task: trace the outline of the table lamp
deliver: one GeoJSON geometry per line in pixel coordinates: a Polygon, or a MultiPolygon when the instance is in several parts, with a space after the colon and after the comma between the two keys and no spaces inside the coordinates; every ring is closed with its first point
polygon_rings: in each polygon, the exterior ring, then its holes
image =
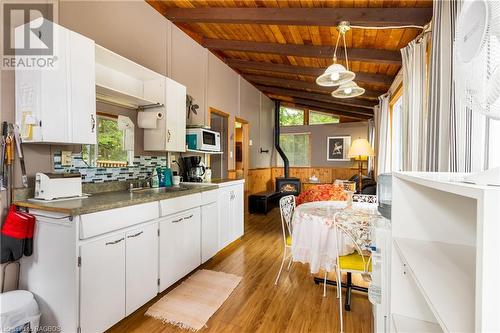
{"type": "Polygon", "coordinates": [[[362,190],[362,174],[363,160],[367,160],[367,157],[371,157],[375,155],[374,151],[369,142],[365,139],[360,138],[353,141],[349,150],[348,155],[349,158],[353,158],[358,161],[358,190],[360,194],[362,190]]]}

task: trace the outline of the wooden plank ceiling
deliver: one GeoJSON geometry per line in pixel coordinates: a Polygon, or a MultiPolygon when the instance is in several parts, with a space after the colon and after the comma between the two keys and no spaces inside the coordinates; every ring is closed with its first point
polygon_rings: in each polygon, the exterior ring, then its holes
{"type": "MultiPolygon", "coordinates": [[[[366,89],[366,93],[356,98],[338,99],[329,95],[336,87],[323,87],[316,85],[315,80],[332,62],[333,52],[338,33],[336,27],[340,21],[347,20],[353,25],[380,27],[407,25],[424,25],[432,19],[432,0],[159,0],[145,0],[152,6],[181,29],[228,64],[261,91],[271,98],[280,100],[288,104],[336,114],[345,120],[364,120],[373,116],[373,107],[377,102],[377,97],[386,92],[401,66],[400,49],[404,47],[422,31],[417,28],[379,29],[364,29],[354,28],[346,34],[350,70],[356,73],[355,83],[366,89]]],[[[337,52],[341,64],[345,65],[343,52],[337,52]]]]}

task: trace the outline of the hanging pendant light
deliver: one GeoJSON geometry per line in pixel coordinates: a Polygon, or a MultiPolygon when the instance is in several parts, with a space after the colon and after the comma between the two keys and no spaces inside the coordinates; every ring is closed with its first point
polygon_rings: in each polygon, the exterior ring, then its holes
{"type": "Polygon", "coordinates": [[[334,52],[333,60],[333,64],[328,67],[323,74],[316,79],[316,83],[321,86],[338,86],[350,81],[352,81],[355,77],[355,73],[349,70],[347,54],[347,50],[345,40],[345,33],[350,30],[350,26],[348,22],[344,21],[339,24],[337,28],[338,32],[339,31],[334,52]],[[337,63],[337,58],[336,54],[339,42],[341,36],[342,36],[344,45],[345,55],[345,59],[347,68],[342,65],[337,63]]]}
{"type": "Polygon", "coordinates": [[[332,92],[332,96],[338,98],[349,98],[359,96],[365,93],[365,89],[361,87],[359,87],[354,81],[350,81],[348,82],[343,84],[339,86],[336,90],[332,92]]]}

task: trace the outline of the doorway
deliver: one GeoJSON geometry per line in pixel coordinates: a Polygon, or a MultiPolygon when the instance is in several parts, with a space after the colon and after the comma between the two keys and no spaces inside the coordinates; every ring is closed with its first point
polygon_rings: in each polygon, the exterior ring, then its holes
{"type": "Polygon", "coordinates": [[[249,122],[241,118],[236,117],[234,125],[235,149],[235,169],[237,178],[245,178],[245,183],[244,187],[246,192],[248,189],[248,184],[249,162],[249,122]]]}
{"type": "Polygon", "coordinates": [[[222,154],[216,154],[210,155],[210,160],[209,164],[212,171],[212,178],[224,179],[228,178],[228,155],[229,149],[228,140],[229,118],[229,114],[223,112],[210,107],[209,112],[209,123],[211,130],[216,131],[220,133],[221,146],[221,150],[222,154]]]}

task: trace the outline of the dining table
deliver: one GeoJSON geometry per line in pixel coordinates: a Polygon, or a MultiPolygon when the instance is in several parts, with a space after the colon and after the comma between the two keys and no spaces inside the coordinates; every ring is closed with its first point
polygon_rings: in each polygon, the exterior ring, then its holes
{"type": "MultiPolygon", "coordinates": [[[[343,234],[334,227],[334,219],[335,213],[345,210],[347,207],[347,201],[316,201],[302,204],[296,207],[292,219],[292,261],[299,262],[309,265],[311,274],[316,274],[321,270],[325,270],[329,272],[335,269],[337,257],[337,248],[340,256],[348,255],[355,251],[355,246],[352,239],[343,234]]],[[[351,208],[353,212],[362,212],[370,214],[376,213],[377,209],[377,205],[372,203],[365,203],[353,202],[351,208]]]]}

